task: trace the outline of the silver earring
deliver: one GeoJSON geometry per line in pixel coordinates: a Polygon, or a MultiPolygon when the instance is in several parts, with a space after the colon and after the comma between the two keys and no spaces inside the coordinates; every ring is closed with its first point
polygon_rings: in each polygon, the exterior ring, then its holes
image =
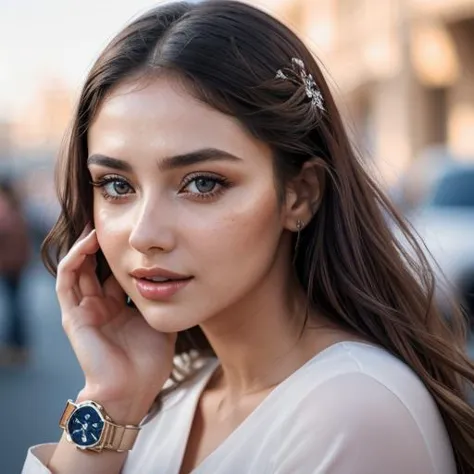
{"type": "Polygon", "coordinates": [[[301,231],[304,229],[305,225],[303,221],[298,219],[296,223],[296,227],[297,233],[296,241],[294,249],[293,264],[295,263],[297,256],[299,247],[301,231]]]}

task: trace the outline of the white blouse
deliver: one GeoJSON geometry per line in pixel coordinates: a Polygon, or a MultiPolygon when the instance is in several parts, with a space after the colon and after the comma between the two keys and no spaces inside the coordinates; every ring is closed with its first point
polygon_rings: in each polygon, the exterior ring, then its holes
{"type": "MultiPolygon", "coordinates": [[[[355,342],[342,342],[333,345],[315,356],[274,389],[266,398],[225,441],[193,470],[194,474],[456,474],[456,469],[451,444],[436,404],[418,377],[403,363],[383,349],[367,344],[355,342]]],[[[134,449],[129,453],[121,474],[178,474],[198,401],[205,386],[218,364],[214,359],[203,367],[201,374],[185,384],[167,398],[158,414],[142,427],[134,449]]],[[[55,443],[30,448],[21,474],[51,474],[46,466],[55,448],[55,443]]]]}

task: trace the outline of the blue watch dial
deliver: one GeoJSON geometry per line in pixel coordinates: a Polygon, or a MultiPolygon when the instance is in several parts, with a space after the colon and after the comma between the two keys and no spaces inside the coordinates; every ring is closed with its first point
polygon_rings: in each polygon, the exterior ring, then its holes
{"type": "Polygon", "coordinates": [[[73,442],[79,446],[86,447],[91,447],[95,445],[99,442],[104,426],[104,422],[97,409],[89,405],[85,405],[77,408],[72,414],[68,422],[67,430],[73,442]]]}

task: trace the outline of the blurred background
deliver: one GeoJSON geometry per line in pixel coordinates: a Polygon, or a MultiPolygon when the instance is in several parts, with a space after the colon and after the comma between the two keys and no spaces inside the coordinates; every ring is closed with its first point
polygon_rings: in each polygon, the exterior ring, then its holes
{"type": "MultiPolygon", "coordinates": [[[[449,318],[445,295],[454,294],[465,305],[467,318],[474,313],[474,59],[474,0],[257,0],[253,2],[287,22],[304,40],[323,64],[353,138],[363,158],[401,212],[412,222],[445,275],[445,282],[435,295],[449,318]]],[[[39,245],[58,214],[53,182],[55,160],[84,76],[101,49],[125,23],[157,2],[142,0],[0,0],[0,365],[1,473],[19,473],[28,445],[56,440],[60,434],[57,423],[66,399],[75,395],[84,381],[61,327],[53,280],[39,262],[39,245]]],[[[474,358],[474,343],[467,348],[474,358]]]]}

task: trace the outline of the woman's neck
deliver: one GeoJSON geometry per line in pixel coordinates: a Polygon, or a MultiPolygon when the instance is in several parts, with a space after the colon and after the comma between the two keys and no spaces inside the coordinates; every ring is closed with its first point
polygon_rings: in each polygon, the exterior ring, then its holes
{"type": "MultiPolygon", "coordinates": [[[[256,289],[238,304],[208,321],[202,328],[221,363],[222,375],[219,380],[219,384],[228,393],[237,398],[267,389],[278,384],[301,366],[317,352],[318,340],[318,329],[310,330],[306,329],[302,332],[306,314],[306,297],[296,278],[286,282],[278,282],[270,277],[264,279],[260,287],[256,289]]],[[[322,318],[310,313],[309,319],[314,324],[324,326],[322,318]]]]}

